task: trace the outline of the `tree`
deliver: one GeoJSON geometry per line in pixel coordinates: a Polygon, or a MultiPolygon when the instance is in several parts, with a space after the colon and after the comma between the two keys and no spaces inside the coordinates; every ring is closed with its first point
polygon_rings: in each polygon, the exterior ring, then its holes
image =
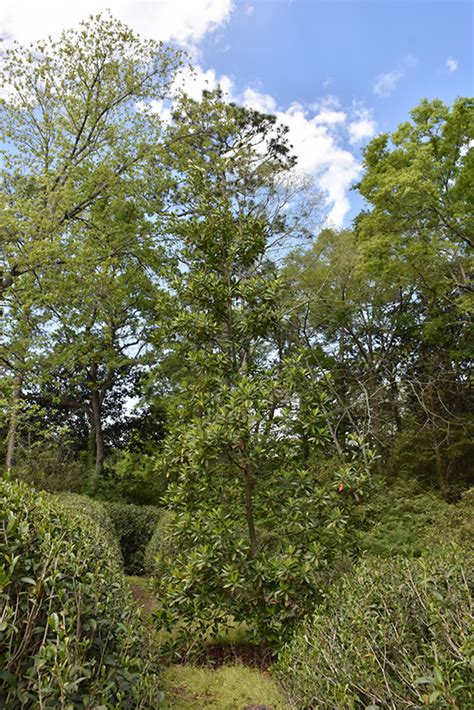
{"type": "Polygon", "coordinates": [[[368,278],[376,278],[412,291],[409,304],[414,326],[405,347],[404,372],[398,378],[404,392],[404,403],[410,413],[411,439],[404,434],[406,451],[418,447],[427,451],[439,487],[448,497],[451,478],[460,477],[472,450],[472,403],[469,380],[472,367],[473,257],[473,196],[470,187],[474,177],[474,128],[472,99],[459,98],[450,109],[440,101],[423,101],[411,113],[412,121],[403,124],[392,134],[380,135],[367,146],[364,157],[365,172],[358,187],[370,207],[356,219],[357,242],[361,253],[361,273],[368,278]]]}
{"type": "Polygon", "coordinates": [[[354,232],[348,229],[339,231],[323,229],[310,248],[293,252],[288,255],[284,274],[288,284],[288,302],[293,305],[292,325],[289,338],[305,350],[307,362],[317,377],[324,377],[328,398],[326,406],[326,418],[336,450],[342,450],[346,437],[351,433],[372,442],[377,451],[379,468],[383,468],[394,436],[401,426],[401,404],[398,388],[402,369],[400,358],[413,324],[411,309],[413,287],[385,281],[361,271],[361,256],[354,232]]]}
{"type": "MultiPolygon", "coordinates": [[[[139,260],[152,254],[154,230],[143,199],[144,184],[162,132],[159,117],[147,109],[152,101],[168,99],[173,79],[181,61],[178,52],[150,40],[143,41],[124,25],[109,16],[96,16],[81,24],[78,30],[64,32],[59,41],[40,42],[34,47],[9,49],[4,53],[1,76],[8,94],[0,103],[2,153],[0,206],[5,217],[0,253],[3,308],[1,318],[7,322],[17,318],[26,351],[32,352],[40,346],[32,326],[27,346],[25,328],[28,321],[43,322],[43,334],[73,318],[61,334],[63,355],[74,328],[82,337],[87,329],[96,342],[82,341],[82,352],[76,354],[88,372],[91,389],[92,424],[95,431],[98,472],[103,462],[100,427],[100,408],[114,372],[123,365],[105,363],[98,356],[115,349],[115,360],[126,347],[122,337],[135,315],[117,324],[118,311],[136,310],[132,303],[136,296],[126,290],[137,287],[137,270],[157,267],[155,255],[143,265],[139,260]],[[97,345],[97,327],[102,328],[102,344],[97,345]],[[110,309],[104,314],[105,302],[110,298],[110,309]],[[81,301],[81,289],[87,297],[81,301]]],[[[3,361],[11,362],[11,348],[16,346],[3,337],[3,361]]],[[[12,400],[12,432],[20,389],[16,386],[12,400]]],[[[71,371],[70,349],[63,366],[71,371]]],[[[22,371],[21,380],[23,388],[30,373],[22,371]]],[[[11,463],[13,436],[9,436],[9,462],[11,463]]],[[[56,365],[60,348],[54,354],[56,365]]]]}
{"type": "Polygon", "coordinates": [[[157,582],[160,620],[179,631],[180,621],[204,634],[233,619],[246,622],[254,638],[275,645],[320,596],[329,561],[340,558],[349,545],[349,514],[353,492],[363,486],[363,475],[357,467],[344,466],[327,479],[301,458],[300,431],[303,425],[314,450],[325,444],[326,434],[317,386],[305,392],[307,409],[300,408],[301,383],[306,374],[298,358],[288,359],[279,349],[275,337],[285,316],[282,281],[270,256],[272,246],[296,239],[305,223],[296,226],[281,200],[283,180],[294,164],[285,139],[285,130],[270,116],[222,102],[220,92],[204,94],[202,103],[184,99],[174,117],[175,123],[170,129],[170,164],[176,177],[177,206],[166,227],[176,241],[180,264],[172,284],[177,313],[170,323],[170,344],[181,365],[160,467],[171,478],[166,498],[175,515],[169,536],[175,549],[173,560],[163,560],[164,568],[157,582]]]}
{"type": "Polygon", "coordinates": [[[472,302],[472,287],[469,276],[472,265],[474,199],[470,188],[474,173],[474,154],[472,148],[474,137],[474,113],[471,99],[458,98],[450,109],[439,100],[431,101],[424,100],[411,112],[412,122],[402,123],[393,134],[381,134],[366,147],[364,154],[365,173],[357,188],[373,209],[363,211],[356,221],[359,242],[368,266],[378,268],[380,274],[413,280],[421,290],[448,301],[454,301],[461,310],[466,310],[472,302]]]}

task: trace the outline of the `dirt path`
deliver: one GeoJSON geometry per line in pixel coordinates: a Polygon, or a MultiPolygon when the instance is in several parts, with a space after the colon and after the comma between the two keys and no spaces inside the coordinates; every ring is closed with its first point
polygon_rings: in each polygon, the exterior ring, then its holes
{"type": "Polygon", "coordinates": [[[126,578],[134,597],[143,610],[143,617],[146,618],[151,615],[156,607],[156,601],[150,587],[150,581],[148,577],[133,577],[131,576],[126,578]]]}

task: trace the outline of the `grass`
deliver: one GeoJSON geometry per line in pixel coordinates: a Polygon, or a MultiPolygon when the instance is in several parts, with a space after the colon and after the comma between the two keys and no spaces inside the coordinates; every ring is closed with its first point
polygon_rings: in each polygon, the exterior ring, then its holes
{"type": "Polygon", "coordinates": [[[166,699],[164,707],[168,710],[235,710],[242,710],[257,707],[261,710],[292,710],[293,706],[289,703],[280,687],[270,676],[248,668],[242,665],[224,666],[214,670],[208,668],[179,665],[163,669],[162,678],[166,699]]]}
{"type": "MultiPolygon", "coordinates": [[[[163,708],[167,710],[240,710],[248,709],[269,710],[291,710],[292,708],[279,685],[270,675],[247,667],[241,664],[232,664],[213,669],[208,667],[197,667],[190,665],[175,665],[164,668],[162,672],[162,682],[166,700],[163,708]]],[[[127,581],[137,602],[141,606],[144,620],[151,615],[156,605],[149,578],[128,576],[127,581]]],[[[224,630],[213,640],[217,643],[238,644],[247,641],[247,631],[244,625],[230,624],[230,628],[224,630]]],[[[163,640],[163,632],[153,629],[157,650],[163,640]]]]}

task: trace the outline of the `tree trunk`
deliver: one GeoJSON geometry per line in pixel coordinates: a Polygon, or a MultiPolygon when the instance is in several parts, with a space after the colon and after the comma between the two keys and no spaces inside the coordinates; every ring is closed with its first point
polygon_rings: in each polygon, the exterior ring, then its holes
{"type": "Polygon", "coordinates": [[[92,363],[90,370],[91,390],[91,435],[93,432],[95,444],[95,482],[99,479],[103,472],[104,460],[105,456],[104,451],[104,443],[102,427],[102,405],[103,397],[98,385],[98,367],[97,363],[92,363]]]}
{"type": "Polygon", "coordinates": [[[18,427],[19,411],[22,394],[22,388],[23,378],[19,374],[15,379],[15,384],[13,396],[13,402],[7,439],[7,448],[5,464],[8,471],[12,467],[14,459],[14,455],[17,431],[18,427]]]}
{"type": "Polygon", "coordinates": [[[104,443],[101,418],[102,414],[102,407],[98,390],[93,390],[91,398],[92,420],[92,428],[94,433],[95,445],[95,468],[96,476],[99,477],[102,475],[105,455],[104,454],[104,443]]]}
{"type": "Polygon", "coordinates": [[[245,497],[245,508],[250,547],[251,557],[256,558],[259,552],[254,516],[253,501],[254,481],[252,476],[249,471],[246,456],[246,440],[243,436],[236,445],[239,451],[239,467],[243,476],[245,497]]]}
{"type": "Polygon", "coordinates": [[[253,481],[248,472],[244,472],[245,488],[245,495],[246,515],[249,538],[250,543],[251,557],[256,558],[258,554],[258,544],[254,519],[253,502],[253,481]]]}

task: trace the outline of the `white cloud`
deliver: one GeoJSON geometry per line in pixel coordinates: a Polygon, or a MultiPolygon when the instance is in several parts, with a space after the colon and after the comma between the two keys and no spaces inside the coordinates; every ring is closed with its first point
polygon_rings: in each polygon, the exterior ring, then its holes
{"type": "Polygon", "coordinates": [[[285,111],[278,111],[276,115],[281,122],[289,127],[288,141],[293,145],[294,152],[298,159],[297,167],[301,170],[314,176],[317,184],[325,195],[328,209],[327,221],[338,227],[342,226],[345,217],[350,208],[350,204],[347,194],[349,188],[360,172],[360,166],[352,154],[340,145],[338,136],[331,132],[341,121],[325,124],[320,122],[318,114],[311,116],[305,108],[298,104],[294,104],[285,111]]]}
{"type": "Polygon", "coordinates": [[[399,71],[390,71],[392,72],[381,73],[376,79],[373,89],[374,93],[379,96],[386,97],[392,93],[400,79],[404,76],[403,72],[399,71]]]}
{"type": "Polygon", "coordinates": [[[254,109],[263,113],[275,113],[277,108],[276,100],[272,96],[257,91],[257,90],[247,87],[244,91],[242,97],[244,105],[254,109]]]}
{"type": "Polygon", "coordinates": [[[348,124],[349,141],[351,145],[354,145],[371,138],[376,134],[376,123],[372,116],[372,112],[366,108],[360,106],[359,108],[355,108],[353,120],[348,124]]]}
{"type": "Polygon", "coordinates": [[[446,66],[449,72],[451,73],[457,70],[458,66],[458,61],[452,57],[448,57],[446,61],[446,66]]]}
{"type": "Polygon", "coordinates": [[[347,118],[347,114],[342,111],[337,111],[329,109],[324,108],[315,116],[314,121],[317,123],[325,125],[330,125],[341,124],[345,122],[347,118]]]}
{"type": "Polygon", "coordinates": [[[1,2],[0,7],[0,37],[18,39],[22,44],[44,38],[50,34],[56,36],[62,30],[73,26],[90,15],[109,10],[117,17],[145,36],[163,40],[174,40],[185,45],[199,42],[207,32],[211,31],[224,24],[229,18],[234,6],[234,0],[42,0],[16,0],[12,2],[1,2]]]}

